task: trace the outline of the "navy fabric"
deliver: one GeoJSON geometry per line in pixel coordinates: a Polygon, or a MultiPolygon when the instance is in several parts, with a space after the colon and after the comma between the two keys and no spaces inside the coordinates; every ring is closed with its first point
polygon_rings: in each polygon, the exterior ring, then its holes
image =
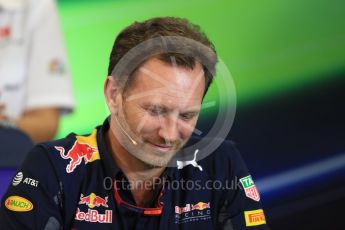
{"type": "Polygon", "coordinates": [[[0,168],[16,168],[20,166],[25,158],[30,149],[33,147],[33,143],[29,137],[23,132],[17,129],[4,127],[0,126],[0,168]]]}
{"type": "MultiPolygon", "coordinates": [[[[163,174],[162,197],[158,191],[153,201],[145,206],[152,209],[158,201],[163,207],[162,215],[152,216],[144,215],[118,204],[114,195],[114,179],[126,181],[126,177],[116,165],[108,151],[104,136],[109,127],[107,120],[103,125],[97,128],[97,149],[100,158],[90,155],[85,161],[82,154],[77,163],[71,168],[72,158],[64,159],[61,154],[68,155],[77,148],[76,141],[79,137],[72,134],[61,140],[41,144],[33,148],[14,178],[12,183],[2,200],[0,210],[0,223],[1,229],[45,229],[48,225],[50,229],[145,229],[189,229],[224,229],[229,230],[236,229],[268,229],[266,224],[247,226],[244,212],[253,211],[262,209],[260,201],[247,196],[240,179],[248,177],[249,173],[240,155],[231,142],[226,141],[212,154],[197,162],[203,170],[190,164],[180,169],[175,167],[167,168],[163,174]],[[17,197],[26,199],[21,204],[17,197]],[[27,203],[32,204],[32,210],[28,208],[27,203]],[[212,182],[217,182],[212,188],[212,182]],[[54,228],[53,223],[57,224],[54,228]]],[[[135,205],[130,190],[120,189],[119,193],[124,200],[135,205]]],[[[92,150],[92,146],[82,150],[87,151],[92,150]]],[[[86,146],[77,146],[81,149],[86,146]]],[[[253,215],[254,224],[256,219],[253,215]]]]}
{"type": "Polygon", "coordinates": [[[1,199],[5,193],[9,185],[12,180],[12,179],[16,172],[16,169],[14,168],[0,168],[0,201],[1,199]]]}

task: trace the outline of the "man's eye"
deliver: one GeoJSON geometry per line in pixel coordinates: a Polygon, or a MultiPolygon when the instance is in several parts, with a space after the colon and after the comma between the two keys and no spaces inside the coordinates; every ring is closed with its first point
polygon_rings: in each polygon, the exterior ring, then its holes
{"type": "Polygon", "coordinates": [[[163,115],[165,113],[164,109],[158,108],[148,108],[148,112],[152,115],[156,116],[163,115]]]}
{"type": "Polygon", "coordinates": [[[180,117],[184,120],[190,120],[194,118],[197,114],[195,113],[184,113],[186,114],[181,114],[180,117]]]}

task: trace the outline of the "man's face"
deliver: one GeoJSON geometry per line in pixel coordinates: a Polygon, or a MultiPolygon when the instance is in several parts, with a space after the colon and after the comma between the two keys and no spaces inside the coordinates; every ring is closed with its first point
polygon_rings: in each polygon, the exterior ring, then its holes
{"type": "Polygon", "coordinates": [[[118,114],[118,121],[127,134],[138,143],[136,145],[131,142],[124,132],[119,132],[122,145],[125,145],[128,152],[147,164],[160,167],[165,166],[177,151],[182,148],[192,134],[195,127],[200,110],[205,87],[205,82],[204,73],[201,65],[198,62],[193,70],[177,66],[163,62],[156,58],[152,58],[145,62],[136,72],[135,77],[131,84],[121,96],[121,103],[118,114]]]}

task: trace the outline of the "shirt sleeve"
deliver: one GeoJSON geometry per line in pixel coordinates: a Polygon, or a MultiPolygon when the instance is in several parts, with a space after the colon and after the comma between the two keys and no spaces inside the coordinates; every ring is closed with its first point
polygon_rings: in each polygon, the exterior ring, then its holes
{"type": "Polygon", "coordinates": [[[1,202],[0,209],[0,223],[1,229],[13,230],[24,229],[32,229],[57,230],[62,229],[62,218],[60,205],[62,195],[57,177],[50,161],[43,147],[38,146],[31,151],[21,167],[18,171],[8,189],[1,202]]]}
{"type": "Polygon", "coordinates": [[[28,58],[27,96],[25,109],[30,109],[40,107],[57,107],[64,113],[69,112],[73,109],[74,105],[71,82],[67,60],[67,58],[60,26],[57,8],[54,0],[36,0],[31,2],[28,24],[29,30],[31,34],[30,47],[28,58]]]}
{"type": "Polygon", "coordinates": [[[226,172],[231,176],[227,178],[233,182],[231,187],[227,189],[224,195],[223,202],[220,209],[218,217],[218,225],[217,229],[228,230],[240,230],[244,229],[253,230],[264,230],[269,229],[266,222],[264,211],[261,204],[260,195],[250,174],[240,154],[233,144],[229,144],[226,148],[226,157],[228,157],[227,162],[228,167],[226,172]]]}

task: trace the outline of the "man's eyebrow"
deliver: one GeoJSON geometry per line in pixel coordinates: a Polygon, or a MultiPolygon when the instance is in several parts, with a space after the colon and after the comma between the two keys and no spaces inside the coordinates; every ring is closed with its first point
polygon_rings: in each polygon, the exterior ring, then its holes
{"type": "MultiPolygon", "coordinates": [[[[143,106],[145,109],[150,108],[162,109],[166,111],[171,111],[172,109],[163,104],[157,103],[159,104],[154,103],[146,102],[148,103],[144,103],[143,106]]],[[[192,106],[194,107],[187,108],[181,111],[180,114],[193,113],[200,113],[201,109],[201,106],[192,106]]]]}
{"type": "Polygon", "coordinates": [[[157,108],[162,109],[169,110],[169,109],[166,105],[153,103],[144,103],[143,106],[145,108],[157,108]]]}
{"type": "Polygon", "coordinates": [[[193,106],[183,111],[182,113],[199,113],[201,110],[201,106],[193,106]]]}

